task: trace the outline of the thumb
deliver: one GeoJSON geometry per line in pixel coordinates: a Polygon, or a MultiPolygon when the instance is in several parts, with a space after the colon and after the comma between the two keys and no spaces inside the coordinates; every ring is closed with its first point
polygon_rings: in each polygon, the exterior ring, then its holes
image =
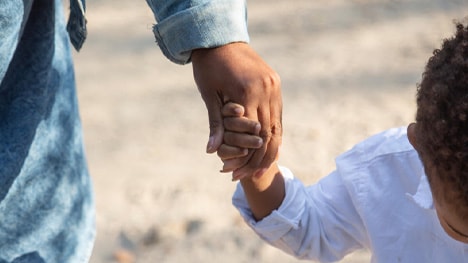
{"type": "Polygon", "coordinates": [[[206,153],[213,153],[217,151],[223,141],[224,132],[223,119],[221,113],[222,104],[220,100],[214,97],[213,99],[205,101],[208,112],[209,123],[209,127],[210,131],[209,138],[206,149],[206,153]]]}

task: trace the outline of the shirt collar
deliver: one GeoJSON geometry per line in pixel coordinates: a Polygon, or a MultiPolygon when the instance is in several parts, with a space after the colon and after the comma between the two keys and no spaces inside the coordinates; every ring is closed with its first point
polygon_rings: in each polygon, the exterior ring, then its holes
{"type": "Polygon", "coordinates": [[[424,209],[434,209],[433,199],[432,194],[427,177],[424,172],[423,172],[421,176],[419,184],[416,193],[413,194],[409,193],[406,194],[409,198],[419,206],[424,209]]]}

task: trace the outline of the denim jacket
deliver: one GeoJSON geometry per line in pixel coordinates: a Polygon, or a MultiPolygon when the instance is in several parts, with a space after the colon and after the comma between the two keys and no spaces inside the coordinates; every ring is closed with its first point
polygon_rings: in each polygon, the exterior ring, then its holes
{"type": "Polygon", "coordinates": [[[197,0],[177,1],[147,0],[158,22],[154,27],[153,31],[155,35],[157,43],[167,58],[176,63],[183,64],[190,62],[190,57],[192,49],[214,47],[233,42],[249,42],[247,30],[247,17],[245,0],[197,0]]]}
{"type": "MultiPolygon", "coordinates": [[[[71,16],[67,27],[63,14],[62,0],[9,0],[0,2],[0,263],[63,263],[88,262],[95,237],[94,208],[94,199],[83,148],[81,126],[76,95],[70,40],[77,49],[81,48],[86,34],[84,17],[80,16],[85,7],[80,0],[71,0],[71,16]]],[[[245,4],[243,0],[147,0],[158,22],[154,29],[157,41],[164,54],[172,61],[183,64],[189,62],[191,49],[217,46],[236,41],[248,41],[246,25],[245,4]]]]}

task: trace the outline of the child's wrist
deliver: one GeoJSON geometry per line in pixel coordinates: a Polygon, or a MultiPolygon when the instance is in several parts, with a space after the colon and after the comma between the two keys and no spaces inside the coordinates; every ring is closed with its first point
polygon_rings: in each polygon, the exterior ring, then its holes
{"type": "Polygon", "coordinates": [[[256,191],[262,191],[268,188],[271,184],[274,178],[277,174],[281,174],[277,164],[273,163],[269,168],[261,170],[258,171],[251,176],[248,176],[240,180],[242,185],[248,185],[252,186],[258,190],[256,191]]]}

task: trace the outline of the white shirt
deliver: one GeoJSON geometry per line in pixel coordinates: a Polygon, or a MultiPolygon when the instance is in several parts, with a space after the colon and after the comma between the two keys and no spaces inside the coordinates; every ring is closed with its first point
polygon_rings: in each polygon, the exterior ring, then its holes
{"type": "Polygon", "coordinates": [[[468,262],[468,245],[453,239],[447,235],[441,226],[434,210],[432,195],[420,160],[417,153],[408,141],[405,127],[389,130],[369,138],[336,159],[336,170],[313,185],[306,187],[292,175],[291,171],[283,167],[281,169],[285,182],[286,195],[281,206],[261,221],[257,222],[253,219],[240,183],[233,197],[233,203],[247,222],[259,236],[271,244],[297,257],[326,262],[337,261],[352,251],[363,248],[369,249],[372,253],[372,262],[390,262],[423,263],[432,262],[449,263],[468,262]]]}

